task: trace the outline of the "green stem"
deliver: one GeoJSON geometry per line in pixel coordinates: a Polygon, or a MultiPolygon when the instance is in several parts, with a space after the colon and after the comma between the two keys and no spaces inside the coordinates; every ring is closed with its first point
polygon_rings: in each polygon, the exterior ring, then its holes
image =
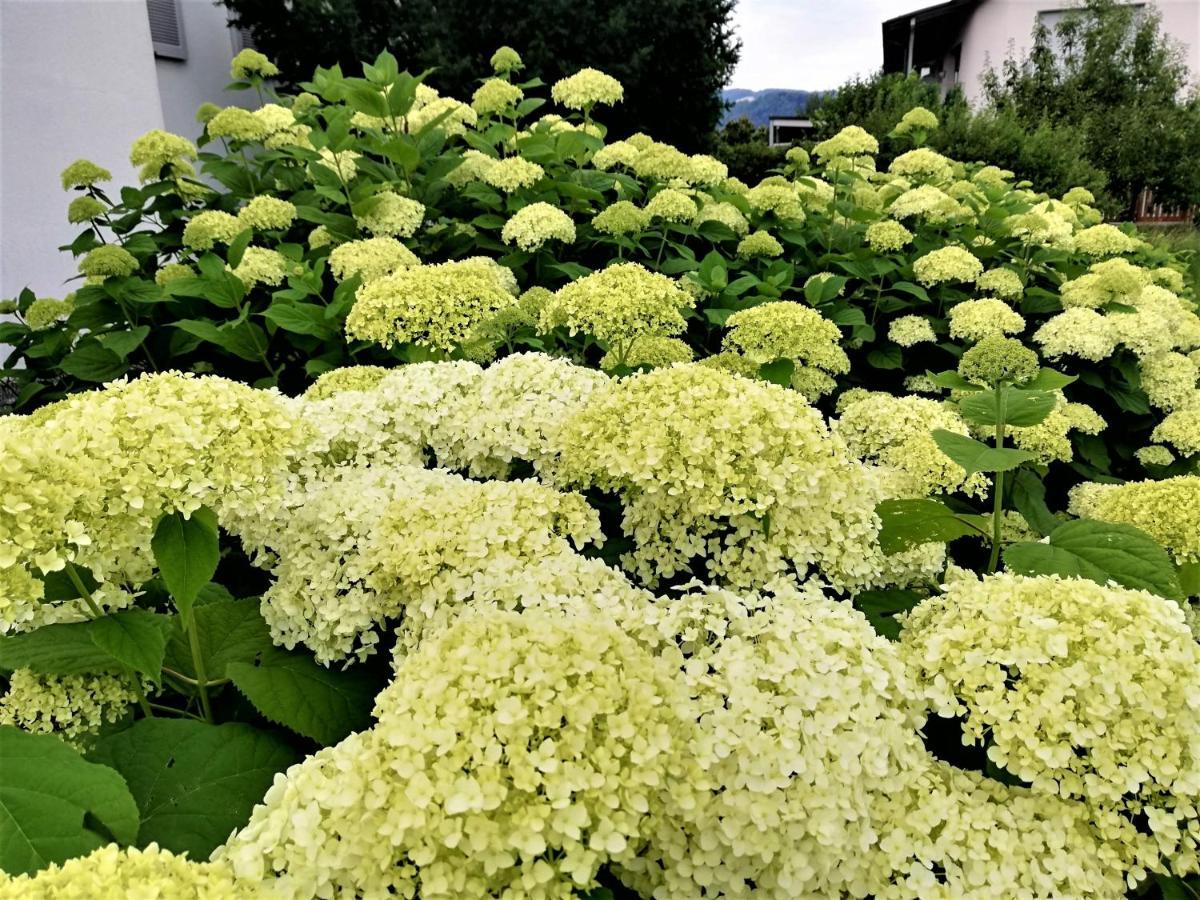
{"type": "Polygon", "coordinates": [[[212,710],[207,691],[207,678],[203,656],[199,644],[198,633],[195,627],[194,614],[190,608],[183,618],[184,629],[187,633],[194,669],[197,675],[195,683],[204,715],[204,719],[210,723],[214,722],[212,710]]]}
{"type": "MultiPolygon", "coordinates": [[[[1004,481],[1004,472],[995,472],[993,488],[993,501],[991,550],[986,574],[991,574],[995,572],[999,564],[1001,544],[1002,514],[1004,481]]],[[[994,388],[996,396],[995,449],[1003,448],[1005,437],[1005,424],[1006,414],[1003,387],[999,384],[994,388]]]]}
{"type": "MultiPolygon", "coordinates": [[[[91,593],[82,580],[77,569],[71,561],[66,561],[66,572],[69,579],[87,605],[93,619],[101,618],[104,614],[94,600],[91,593]]],[[[154,718],[151,706],[148,702],[136,672],[129,672],[130,682],[140,707],[147,718],[154,718]]]]}
{"type": "Polygon", "coordinates": [[[189,712],[185,710],[180,710],[173,707],[155,703],[149,703],[150,708],[163,712],[193,719],[200,721],[204,721],[201,717],[189,712]]]}

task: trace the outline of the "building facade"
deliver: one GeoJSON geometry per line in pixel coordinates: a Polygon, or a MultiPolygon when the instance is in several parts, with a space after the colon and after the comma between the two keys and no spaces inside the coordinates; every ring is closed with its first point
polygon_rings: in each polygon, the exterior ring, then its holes
{"type": "Polygon", "coordinates": [[[59,297],[73,289],[74,262],[56,248],[70,242],[80,229],[66,222],[66,208],[72,196],[60,191],[59,172],[72,161],[83,156],[113,171],[115,185],[137,183],[127,157],[133,139],[156,127],[194,138],[201,130],[193,115],[201,102],[249,102],[245,94],[223,94],[232,57],[246,42],[244,35],[229,26],[226,9],[209,0],[0,0],[0,298],[12,297],[26,285],[39,294],[59,297]]]}
{"type": "MultiPolygon", "coordinates": [[[[883,23],[884,72],[915,73],[948,89],[959,84],[970,101],[980,97],[984,72],[997,67],[1009,56],[1023,57],[1032,47],[1032,33],[1039,22],[1052,29],[1075,4],[1068,0],[951,0],[898,16],[883,23]]],[[[1157,0],[1153,3],[1131,3],[1140,7],[1154,6],[1162,16],[1162,29],[1176,39],[1185,49],[1185,58],[1194,79],[1200,78],[1200,0],[1157,0]]]]}

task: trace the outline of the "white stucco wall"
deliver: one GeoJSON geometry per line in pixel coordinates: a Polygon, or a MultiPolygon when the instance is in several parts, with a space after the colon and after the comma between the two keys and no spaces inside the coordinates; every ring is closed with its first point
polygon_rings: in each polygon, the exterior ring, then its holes
{"type": "Polygon", "coordinates": [[[129,143],[134,137],[163,124],[144,0],[1,0],[0,5],[0,297],[10,297],[27,285],[40,294],[59,296],[71,289],[63,283],[76,273],[70,257],[55,248],[72,240],[79,228],[66,223],[66,208],[71,196],[61,190],[58,174],[73,160],[84,156],[113,171],[117,183],[131,183],[135,175],[128,162],[129,143]]]}
{"type": "Polygon", "coordinates": [[[258,100],[254,92],[225,92],[224,87],[230,80],[229,66],[234,53],[234,33],[228,26],[228,10],[211,0],[181,0],[180,4],[188,57],[186,61],[161,58],[155,60],[165,130],[194,139],[202,131],[195,119],[196,109],[206,100],[223,106],[236,105],[255,106],[258,100]]]}
{"type": "Polygon", "coordinates": [[[224,94],[234,47],[225,9],[208,0],[181,0],[188,57],[184,62],[154,57],[145,0],[0,0],[0,298],[12,297],[26,285],[40,295],[61,296],[75,287],[64,283],[76,274],[75,262],[56,248],[70,242],[81,229],[65,222],[66,207],[75,194],[62,192],[58,174],[71,161],[84,156],[114,172],[113,189],[137,182],[127,158],[132,140],[152,129],[161,128],[193,138],[201,131],[193,116],[201,101],[252,104],[258,101],[250,92],[224,94]]]}
{"type": "MultiPolygon", "coordinates": [[[[1080,4],[1070,0],[984,0],[975,11],[964,32],[960,74],[960,81],[968,98],[974,100],[979,98],[982,74],[989,66],[998,67],[1008,55],[1023,56],[1031,47],[1032,32],[1040,12],[1067,9],[1080,4]]],[[[1161,14],[1163,30],[1184,45],[1186,57],[1194,81],[1200,77],[1200,0],[1158,0],[1145,5],[1156,6],[1161,14]]]]}

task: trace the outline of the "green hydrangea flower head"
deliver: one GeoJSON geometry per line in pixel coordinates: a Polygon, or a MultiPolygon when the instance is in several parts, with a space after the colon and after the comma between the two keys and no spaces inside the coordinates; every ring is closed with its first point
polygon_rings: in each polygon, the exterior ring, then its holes
{"type": "Polygon", "coordinates": [[[279,74],[279,68],[259,51],[249,48],[245,48],[235,55],[231,62],[231,78],[236,79],[244,79],[254,76],[268,78],[279,74]]]}
{"type": "Polygon", "coordinates": [[[780,242],[768,232],[760,230],[752,233],[741,239],[736,249],[737,255],[742,258],[771,258],[781,256],[784,249],[780,242]]]}
{"type": "Polygon", "coordinates": [[[974,384],[993,385],[1000,381],[1021,384],[1033,379],[1039,372],[1039,361],[1036,352],[1026,347],[1018,340],[994,334],[985,337],[964,353],[959,362],[958,371],[961,376],[974,384]]]}
{"type": "Polygon", "coordinates": [[[596,69],[585,68],[566,78],[559,80],[552,86],[551,95],[555,102],[569,109],[586,110],[598,104],[612,105],[623,100],[623,88],[618,80],[596,69]]]}
{"type": "Polygon", "coordinates": [[[88,276],[100,278],[130,276],[139,266],[138,260],[130,253],[122,247],[110,244],[97,247],[90,251],[79,264],[79,271],[88,276]]]}
{"type": "Polygon", "coordinates": [[[523,68],[523,63],[519,53],[509,46],[502,46],[495,51],[490,60],[490,64],[494,72],[498,74],[505,74],[523,68]]]}
{"type": "Polygon", "coordinates": [[[27,326],[33,331],[42,331],[47,329],[68,317],[74,308],[73,302],[70,298],[62,300],[47,297],[34,300],[25,312],[24,317],[27,326]]]}
{"type": "Polygon", "coordinates": [[[104,204],[96,198],[86,195],[78,197],[71,202],[68,208],[67,218],[69,223],[78,224],[93,220],[103,214],[106,208],[104,204]]]}
{"type": "Polygon", "coordinates": [[[90,187],[101,181],[111,180],[112,176],[110,171],[86,159],[78,159],[67,166],[61,173],[62,186],[64,190],[81,187],[90,187]]]}
{"type": "Polygon", "coordinates": [[[471,107],[478,116],[494,115],[505,112],[515,107],[524,97],[523,91],[518,87],[501,78],[492,78],[485,81],[474,93],[472,98],[471,107]]]}
{"type": "Polygon", "coordinates": [[[194,174],[194,169],[185,161],[197,159],[197,151],[195,145],[189,140],[181,136],[158,129],[154,129],[135,140],[131,148],[130,161],[132,165],[141,167],[139,177],[142,183],[157,180],[163,177],[163,169],[169,166],[179,166],[185,174],[194,174]]]}

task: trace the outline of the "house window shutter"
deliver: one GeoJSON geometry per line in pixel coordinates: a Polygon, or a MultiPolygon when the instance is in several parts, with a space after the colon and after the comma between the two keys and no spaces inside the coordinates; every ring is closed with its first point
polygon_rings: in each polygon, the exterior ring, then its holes
{"type": "Polygon", "coordinates": [[[233,47],[235,54],[245,49],[258,50],[259,48],[255,42],[250,28],[231,25],[233,47]]]}
{"type": "Polygon", "coordinates": [[[187,49],[179,0],[146,0],[154,54],[159,57],[181,60],[187,60],[187,49]]]}

